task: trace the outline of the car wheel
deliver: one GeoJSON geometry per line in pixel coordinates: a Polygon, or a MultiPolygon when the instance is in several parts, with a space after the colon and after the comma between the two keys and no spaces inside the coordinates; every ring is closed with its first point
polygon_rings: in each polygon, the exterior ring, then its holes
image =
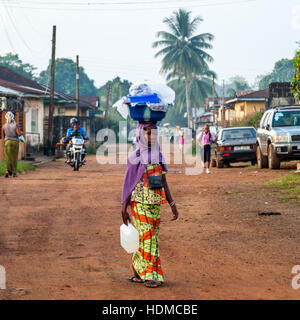
{"type": "Polygon", "coordinates": [[[230,163],[231,162],[227,161],[225,162],[224,163],[224,164],[226,168],[230,168],[230,163]]]}
{"type": "Polygon", "coordinates": [[[216,159],[213,158],[211,162],[211,167],[216,167],[216,159]]]}
{"type": "Polygon", "coordinates": [[[263,155],[261,151],[261,149],[259,145],[257,147],[257,160],[258,168],[260,169],[267,168],[268,166],[268,158],[264,156],[263,155]]]}
{"type": "Polygon", "coordinates": [[[256,160],[252,160],[251,163],[252,166],[256,165],[257,161],[256,160]]]}
{"type": "Polygon", "coordinates": [[[277,156],[272,145],[269,145],[268,148],[268,161],[269,167],[271,170],[274,169],[280,169],[280,160],[277,156]]]}
{"type": "Polygon", "coordinates": [[[216,160],[216,167],[219,168],[223,168],[224,166],[224,162],[219,155],[217,155],[216,160]]]}

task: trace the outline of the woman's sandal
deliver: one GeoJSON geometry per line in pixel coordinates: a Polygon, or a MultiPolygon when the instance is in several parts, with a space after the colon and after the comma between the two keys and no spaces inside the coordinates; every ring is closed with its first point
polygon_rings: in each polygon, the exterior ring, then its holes
{"type": "Polygon", "coordinates": [[[144,283],[144,280],[141,279],[134,276],[133,277],[129,278],[131,277],[127,278],[127,280],[135,283],[144,283]]]}
{"type": "Polygon", "coordinates": [[[134,275],[133,277],[130,277],[126,279],[128,280],[135,283],[144,283],[144,281],[138,274],[135,270],[133,266],[131,265],[130,264],[130,269],[131,269],[134,275]]]}

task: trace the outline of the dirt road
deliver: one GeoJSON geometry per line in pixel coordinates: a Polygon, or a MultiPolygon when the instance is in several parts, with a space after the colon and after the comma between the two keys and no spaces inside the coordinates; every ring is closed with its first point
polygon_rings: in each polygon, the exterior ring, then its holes
{"type": "Polygon", "coordinates": [[[186,176],[180,166],[170,166],[168,180],[180,214],[180,220],[170,223],[171,211],[167,205],[163,205],[160,239],[161,260],[166,280],[165,286],[157,289],[149,289],[139,284],[130,283],[124,279],[130,274],[128,268],[131,258],[119,245],[120,199],[125,166],[121,165],[100,166],[93,157],[88,159],[88,165],[79,172],[74,172],[61,161],[51,162],[40,166],[36,171],[20,175],[17,179],[1,179],[0,186],[0,264],[6,268],[8,289],[0,291],[0,299],[274,299],[300,299],[300,291],[292,290],[291,283],[292,277],[291,270],[294,265],[300,265],[300,206],[293,202],[284,205],[277,200],[278,195],[271,190],[262,189],[261,185],[271,179],[288,174],[287,170],[275,171],[239,168],[213,169],[212,175],[186,176]],[[280,211],[280,216],[258,216],[259,211],[280,211]]]}

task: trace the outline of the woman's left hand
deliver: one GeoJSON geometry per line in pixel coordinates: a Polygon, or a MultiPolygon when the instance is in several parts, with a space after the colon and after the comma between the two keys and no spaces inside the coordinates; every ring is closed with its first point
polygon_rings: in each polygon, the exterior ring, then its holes
{"type": "Polygon", "coordinates": [[[178,219],[178,215],[179,215],[177,210],[176,205],[175,205],[171,207],[173,215],[173,218],[170,220],[173,221],[178,219]]]}

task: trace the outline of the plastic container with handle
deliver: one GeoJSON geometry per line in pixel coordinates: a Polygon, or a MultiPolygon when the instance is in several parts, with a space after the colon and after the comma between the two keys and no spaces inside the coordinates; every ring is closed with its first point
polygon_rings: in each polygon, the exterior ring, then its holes
{"type": "Polygon", "coordinates": [[[138,250],[139,246],[139,234],[138,232],[131,223],[128,223],[128,227],[124,224],[123,223],[120,227],[120,238],[121,246],[129,253],[133,253],[138,250]]]}

